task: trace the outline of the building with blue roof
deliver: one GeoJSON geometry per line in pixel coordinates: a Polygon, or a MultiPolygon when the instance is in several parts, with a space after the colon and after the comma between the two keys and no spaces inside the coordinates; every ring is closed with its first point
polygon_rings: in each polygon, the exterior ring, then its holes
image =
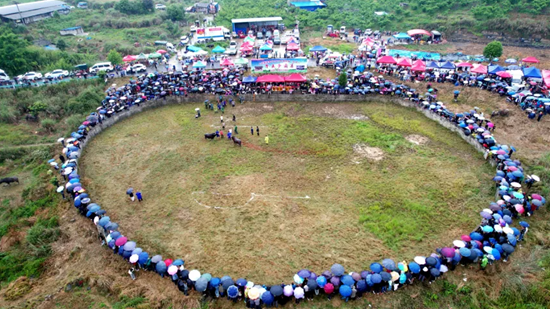
{"type": "Polygon", "coordinates": [[[293,1],[289,1],[291,5],[299,8],[302,9],[310,11],[316,11],[317,9],[326,7],[327,5],[323,2],[319,0],[297,0],[293,1]]]}

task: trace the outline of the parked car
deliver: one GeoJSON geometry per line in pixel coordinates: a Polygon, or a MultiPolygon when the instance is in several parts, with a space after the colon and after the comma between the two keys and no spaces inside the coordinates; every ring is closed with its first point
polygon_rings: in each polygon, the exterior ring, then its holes
{"type": "Polygon", "coordinates": [[[69,72],[65,70],[58,69],[51,72],[45,74],[45,77],[48,78],[52,78],[67,77],[69,76],[69,72]]]}
{"type": "Polygon", "coordinates": [[[231,41],[229,46],[224,53],[230,55],[236,55],[237,53],[237,43],[235,41],[231,41]]]}
{"type": "Polygon", "coordinates": [[[166,10],[166,5],[162,4],[156,4],[155,7],[156,10],[166,10]]]}
{"type": "Polygon", "coordinates": [[[41,79],[43,77],[41,73],[35,72],[27,72],[27,73],[23,75],[23,79],[28,80],[32,80],[41,79]]]}
{"type": "Polygon", "coordinates": [[[340,31],[339,30],[340,34],[342,34],[346,33],[346,26],[341,26],[340,31]]]}
{"type": "Polygon", "coordinates": [[[5,73],[6,72],[0,69],[0,80],[5,81],[10,80],[10,77],[5,73]]]}
{"type": "Polygon", "coordinates": [[[182,45],[183,46],[188,44],[189,42],[189,37],[187,36],[182,36],[180,39],[180,45],[182,45]]]}
{"type": "Polygon", "coordinates": [[[262,32],[258,31],[256,35],[257,39],[263,39],[264,37],[262,32]]]}
{"type": "Polygon", "coordinates": [[[132,73],[132,71],[135,73],[146,72],[147,70],[146,66],[142,64],[134,64],[136,65],[129,66],[127,67],[126,72],[128,73],[132,73]]]}
{"type": "Polygon", "coordinates": [[[281,40],[280,37],[276,36],[278,37],[274,37],[273,41],[274,45],[279,45],[281,44],[281,40]]]}
{"type": "Polygon", "coordinates": [[[92,66],[89,70],[90,73],[96,73],[100,71],[103,71],[112,72],[114,69],[111,63],[112,62],[105,62],[101,63],[97,63],[92,66]]]}
{"type": "Polygon", "coordinates": [[[354,35],[360,36],[362,32],[362,30],[358,28],[355,28],[354,31],[354,35]]]}
{"type": "Polygon", "coordinates": [[[192,25],[190,28],[190,32],[196,32],[197,28],[195,25],[192,25]]]}
{"type": "Polygon", "coordinates": [[[364,33],[366,36],[369,36],[373,34],[373,33],[372,29],[368,28],[370,29],[366,29],[364,33]]]}

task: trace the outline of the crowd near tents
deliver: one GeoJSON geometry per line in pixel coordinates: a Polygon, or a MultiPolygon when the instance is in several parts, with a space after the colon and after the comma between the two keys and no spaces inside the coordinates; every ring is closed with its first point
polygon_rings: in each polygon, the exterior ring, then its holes
{"type": "MultiPolygon", "coordinates": [[[[152,74],[142,75],[121,87],[114,85],[107,91],[107,95],[95,112],[89,115],[69,138],[60,140],[64,147],[60,163],[53,159],[48,162],[67,181],[58,191],[69,196],[71,202],[81,215],[87,218],[97,227],[98,233],[114,254],[127,261],[131,266],[156,273],[173,281],[177,288],[187,295],[193,289],[207,297],[224,298],[234,301],[244,301],[251,306],[269,306],[310,299],[318,295],[329,297],[341,297],[346,300],[357,298],[366,293],[380,293],[392,291],[419,282],[436,280],[447,272],[463,265],[479,264],[483,267],[490,263],[510,259],[527,232],[530,225],[523,219],[533,214],[547,202],[531,185],[541,180],[535,175],[529,175],[520,161],[513,158],[515,147],[499,144],[493,135],[494,126],[478,108],[460,113],[454,113],[447,109],[444,103],[438,100],[430,87],[425,94],[408,86],[392,82],[368,72],[363,74],[350,74],[347,87],[341,87],[336,80],[324,80],[317,78],[310,82],[297,73],[286,77],[278,75],[265,75],[257,77],[244,76],[242,69],[226,68],[218,72],[195,71],[190,73],[152,74]],[[242,100],[242,94],[270,92],[270,86],[288,83],[300,83],[300,88],[310,95],[388,95],[415,105],[419,109],[457,128],[464,137],[476,143],[485,150],[485,157],[497,167],[493,180],[497,190],[495,202],[479,206],[481,223],[473,232],[460,235],[453,242],[404,261],[385,259],[373,262],[367,269],[347,270],[343,265],[335,264],[325,270],[298,269],[285,283],[272,285],[251,282],[245,278],[233,278],[223,274],[213,274],[186,264],[183,259],[173,259],[149,252],[123,234],[124,227],[112,221],[105,210],[93,200],[82,184],[78,166],[82,143],[87,139],[90,130],[100,130],[103,121],[137,106],[172,96],[184,96],[190,93],[215,93],[222,96],[222,100],[242,100]]],[[[404,62],[382,56],[379,63],[386,65],[395,65],[401,62],[404,67],[422,72],[428,67],[425,63],[411,60],[404,62]]]]}

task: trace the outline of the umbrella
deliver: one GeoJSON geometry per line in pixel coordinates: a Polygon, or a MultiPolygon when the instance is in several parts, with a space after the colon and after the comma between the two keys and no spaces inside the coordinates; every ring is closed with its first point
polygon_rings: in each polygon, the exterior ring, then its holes
{"type": "Polygon", "coordinates": [[[139,255],[137,254],[132,254],[130,257],[129,262],[132,263],[136,263],[139,259],[139,255]]]}
{"type": "Polygon", "coordinates": [[[139,258],[138,262],[140,265],[144,265],[146,263],[149,258],[149,254],[146,252],[142,252],[139,254],[139,258]]]}
{"type": "Polygon", "coordinates": [[[148,58],[152,59],[153,58],[159,58],[163,56],[159,53],[152,53],[150,54],[149,54],[148,58]]]}
{"type": "Polygon", "coordinates": [[[502,244],[501,247],[502,245],[502,250],[507,253],[510,254],[514,252],[515,250],[513,246],[509,244],[502,244]]]}
{"type": "Polygon", "coordinates": [[[358,281],[362,279],[361,275],[359,273],[355,272],[353,272],[352,274],[351,272],[351,277],[356,281],[358,281]]]}
{"type": "Polygon", "coordinates": [[[324,287],[324,290],[326,294],[332,294],[334,291],[334,287],[331,283],[327,283],[324,287]]]}
{"type": "Polygon", "coordinates": [[[324,288],[324,287],[327,283],[327,278],[324,276],[320,276],[318,277],[317,277],[316,281],[320,288],[324,288]]]}
{"type": "Polygon", "coordinates": [[[117,246],[122,246],[127,242],[127,238],[125,237],[118,237],[120,238],[116,239],[115,244],[117,246]]]}
{"type": "Polygon", "coordinates": [[[178,267],[173,265],[171,265],[169,266],[167,271],[169,275],[173,275],[177,273],[178,271],[178,267]]]}
{"type": "Polygon", "coordinates": [[[171,259],[168,259],[164,260],[164,261],[167,266],[167,267],[171,265],[172,264],[172,260],[171,259]]]}
{"type": "Polygon", "coordinates": [[[193,281],[197,281],[201,276],[200,272],[197,270],[191,270],[189,274],[189,279],[193,281]]]}
{"type": "Polygon", "coordinates": [[[222,278],[222,285],[224,289],[228,289],[229,287],[234,285],[234,283],[232,279],[230,278],[225,278],[227,279],[222,278]]]}
{"type": "Polygon", "coordinates": [[[168,52],[166,50],[160,49],[156,51],[158,52],[157,53],[161,54],[165,54],[168,52]]]}
{"type": "Polygon", "coordinates": [[[131,241],[124,243],[123,249],[126,251],[131,251],[135,249],[136,247],[136,243],[132,241],[131,241]]]}
{"type": "Polygon", "coordinates": [[[373,284],[377,284],[381,282],[382,280],[382,278],[380,274],[373,274],[371,277],[371,281],[373,284]]]}
{"type": "Polygon", "coordinates": [[[311,274],[311,272],[310,271],[306,269],[304,269],[300,270],[297,274],[302,278],[309,278],[311,274]]]}
{"type": "Polygon", "coordinates": [[[208,273],[204,273],[206,274],[202,274],[201,277],[202,278],[206,279],[208,282],[212,279],[212,275],[208,273]]]}
{"type": "Polygon", "coordinates": [[[382,280],[387,282],[391,281],[391,277],[390,273],[386,272],[384,272],[380,273],[380,275],[382,280]]]}
{"type": "Polygon", "coordinates": [[[350,286],[346,285],[341,285],[339,289],[340,295],[343,297],[347,297],[351,296],[352,291],[350,286]]]}
{"type": "Polygon", "coordinates": [[[464,257],[469,257],[471,254],[471,250],[467,248],[463,247],[464,248],[460,248],[459,251],[460,255],[464,257]]]}
{"type": "Polygon", "coordinates": [[[164,274],[165,273],[167,268],[165,263],[162,261],[161,261],[157,263],[155,267],[156,271],[160,274],[164,274]]]}
{"type": "Polygon", "coordinates": [[[232,285],[228,287],[227,291],[230,298],[236,298],[238,296],[239,292],[237,287],[233,285],[232,285]]]}
{"type": "Polygon", "coordinates": [[[162,261],[162,256],[160,255],[155,255],[151,260],[152,263],[157,263],[162,261]]]}
{"type": "Polygon", "coordinates": [[[295,274],[293,278],[294,282],[298,284],[302,284],[304,280],[304,279],[297,274],[295,274]]]}
{"type": "Polygon", "coordinates": [[[275,285],[271,287],[270,292],[272,294],[277,297],[278,296],[283,295],[283,288],[279,285],[275,285]]]}
{"type": "Polygon", "coordinates": [[[430,272],[432,276],[436,277],[440,276],[440,270],[436,268],[431,268],[430,272]]]}
{"type": "Polygon", "coordinates": [[[355,284],[355,280],[349,275],[344,275],[343,277],[342,275],[341,281],[344,285],[348,285],[350,286],[355,284]]]}
{"type": "Polygon", "coordinates": [[[454,257],[456,253],[454,249],[449,247],[445,247],[441,249],[441,254],[445,257],[451,258],[454,257]]]}
{"type": "Polygon", "coordinates": [[[274,302],[274,296],[270,291],[266,291],[261,295],[261,299],[265,304],[269,306],[270,305],[274,302]]]}
{"type": "Polygon", "coordinates": [[[283,291],[285,296],[289,297],[293,295],[294,293],[293,289],[291,285],[285,285],[283,291]]]}
{"type": "Polygon", "coordinates": [[[334,285],[335,286],[339,286],[341,282],[340,277],[333,277],[330,279],[330,283],[334,285]]]}
{"type": "Polygon", "coordinates": [[[409,263],[408,267],[411,271],[412,272],[416,274],[420,273],[420,267],[416,262],[412,262],[410,263],[409,263]]]}
{"type": "Polygon", "coordinates": [[[139,255],[142,251],[143,252],[144,251],[140,248],[135,248],[135,249],[131,251],[132,255],[135,254],[139,255]]]}
{"type": "Polygon", "coordinates": [[[382,262],[382,264],[386,269],[391,271],[396,269],[396,264],[393,260],[389,259],[384,259],[382,262]]]}
{"type": "Polygon", "coordinates": [[[439,268],[440,272],[443,273],[447,272],[448,271],[448,267],[445,265],[441,265],[439,268]]]}
{"type": "Polygon", "coordinates": [[[335,264],[331,267],[331,271],[333,275],[337,276],[341,276],[343,275],[345,271],[343,266],[339,264],[335,264]]]}
{"type": "Polygon", "coordinates": [[[375,273],[378,273],[382,272],[383,268],[381,264],[377,263],[372,263],[370,266],[371,271],[375,273]]]}
{"type": "Polygon", "coordinates": [[[314,280],[308,280],[307,285],[309,289],[309,291],[312,291],[318,288],[318,285],[316,281],[314,280]]]}
{"type": "Polygon", "coordinates": [[[246,286],[247,282],[247,280],[243,278],[240,278],[236,280],[236,285],[242,287],[246,286]]]}
{"type": "MultiPolygon", "coordinates": [[[[304,297],[304,292],[303,288],[298,286],[294,290],[294,296],[296,299],[300,299],[304,297]]],[[[249,292],[249,296],[252,300],[252,297],[250,295],[250,290],[249,292]]]]}
{"type": "Polygon", "coordinates": [[[528,228],[530,226],[527,222],[523,221],[520,221],[519,224],[523,227],[528,228]]]}
{"type": "Polygon", "coordinates": [[[477,240],[479,241],[483,240],[484,237],[479,233],[475,232],[472,232],[470,235],[470,236],[473,240],[477,240]]]}
{"type": "Polygon", "coordinates": [[[426,262],[426,258],[422,256],[416,256],[414,259],[414,261],[420,265],[424,265],[426,262]]]}
{"type": "Polygon", "coordinates": [[[462,235],[461,238],[463,241],[467,242],[471,241],[471,237],[467,235],[462,235]]]}
{"type": "Polygon", "coordinates": [[[208,285],[208,281],[204,278],[200,278],[196,281],[195,286],[195,287],[198,292],[204,292],[206,289],[208,285]]]}
{"type": "Polygon", "coordinates": [[[110,233],[109,236],[111,236],[111,239],[115,240],[121,237],[121,233],[117,231],[117,232],[110,233]]]}
{"type": "Polygon", "coordinates": [[[220,278],[216,277],[212,278],[209,282],[209,287],[214,289],[219,287],[218,286],[222,283],[221,282],[220,278]]]}
{"type": "Polygon", "coordinates": [[[435,266],[437,263],[437,259],[433,257],[429,256],[431,257],[426,258],[426,264],[430,266],[435,266]]]}
{"type": "Polygon", "coordinates": [[[177,266],[181,266],[184,265],[184,261],[181,259],[175,259],[177,260],[173,261],[171,265],[177,266]]]}

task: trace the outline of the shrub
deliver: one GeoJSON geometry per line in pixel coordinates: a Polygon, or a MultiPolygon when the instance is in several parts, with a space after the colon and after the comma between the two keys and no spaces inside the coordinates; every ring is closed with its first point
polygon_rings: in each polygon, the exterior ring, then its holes
{"type": "Polygon", "coordinates": [[[494,41],[487,44],[483,51],[483,55],[487,58],[497,58],[501,56],[502,56],[503,50],[502,43],[498,41],[494,41]]]}
{"type": "Polygon", "coordinates": [[[50,133],[52,133],[54,132],[55,126],[57,122],[55,120],[47,118],[42,120],[41,123],[42,128],[43,128],[50,133]]]}

